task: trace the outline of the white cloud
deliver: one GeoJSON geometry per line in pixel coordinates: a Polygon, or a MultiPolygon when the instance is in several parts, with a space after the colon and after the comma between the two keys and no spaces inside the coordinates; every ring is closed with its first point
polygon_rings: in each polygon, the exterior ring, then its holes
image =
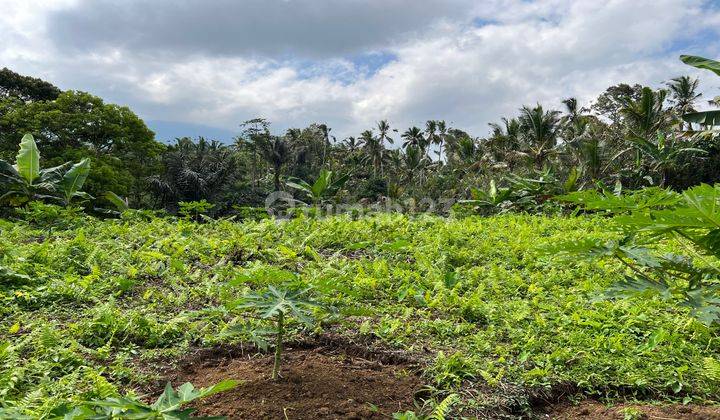
{"type": "MultiPolygon", "coordinates": [[[[49,1],[31,8],[23,1],[0,0],[0,5],[10,12],[0,16],[0,38],[12,41],[0,47],[0,63],[23,73],[46,78],[64,88],[87,90],[111,100],[129,105],[147,119],[183,121],[232,129],[244,120],[260,115],[269,118],[278,129],[327,121],[339,136],[353,135],[387,117],[398,129],[430,119],[441,118],[479,135],[487,132],[487,123],[513,113],[522,105],[538,102],[557,107],[563,98],[576,95],[582,102],[591,100],[611,84],[623,82],[655,85],[683,73],[701,75],[707,96],[717,96],[720,79],[685,66],[677,60],[678,53],[720,54],[717,30],[720,12],[701,0],[612,0],[608,2],[559,0],[491,0],[478,7],[474,2],[453,1],[451,13],[438,2],[391,2],[388,11],[394,14],[402,6],[423,25],[410,25],[406,20],[398,21],[398,29],[368,37],[356,28],[345,38],[346,48],[329,41],[327,51],[323,51],[322,37],[335,37],[335,32],[323,32],[321,24],[329,19],[347,18],[350,8],[315,12],[311,20],[317,26],[310,35],[296,28],[285,28],[290,34],[301,34],[296,42],[284,38],[280,54],[268,40],[251,40],[263,45],[255,53],[248,45],[235,49],[226,42],[220,51],[209,44],[206,51],[201,46],[214,40],[193,32],[142,47],[97,33],[102,42],[84,44],[83,48],[62,43],[74,37],[57,35],[63,18],[97,29],[96,14],[67,17],[79,10],[57,13],[74,4],[49,1]],[[350,60],[378,50],[392,55],[394,59],[373,73],[350,60]],[[192,38],[192,48],[177,44],[192,38]]],[[[362,13],[362,22],[388,22],[378,0],[362,13]]],[[[215,16],[223,10],[204,11],[201,16],[215,16]]],[[[256,1],[252,11],[264,16],[256,1]]],[[[273,17],[290,25],[288,16],[273,17]]],[[[282,9],[267,7],[267,12],[282,13],[282,9]]],[[[223,38],[223,31],[213,31],[211,36],[223,38]]],[[[378,24],[367,30],[384,31],[378,24]]],[[[201,4],[190,0],[185,7],[201,4]]],[[[211,8],[213,3],[202,3],[202,7],[211,8]]]]}

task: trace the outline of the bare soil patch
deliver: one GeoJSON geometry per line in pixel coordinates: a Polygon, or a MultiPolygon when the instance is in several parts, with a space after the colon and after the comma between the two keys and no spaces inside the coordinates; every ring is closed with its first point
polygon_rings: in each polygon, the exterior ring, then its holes
{"type": "Polygon", "coordinates": [[[183,368],[177,375],[173,383],[191,382],[196,386],[208,386],[225,379],[235,379],[242,382],[237,388],[211,397],[195,405],[198,410],[197,415],[226,416],[230,419],[350,419],[387,418],[395,412],[412,409],[415,395],[422,387],[420,378],[410,365],[385,363],[345,353],[337,349],[322,348],[290,348],[283,356],[282,379],[276,382],[271,379],[273,356],[268,354],[240,357],[210,357],[205,360],[198,358],[183,364],[183,368]]]}
{"type": "Polygon", "coordinates": [[[618,404],[610,407],[597,401],[586,400],[576,405],[569,403],[564,403],[549,407],[547,412],[541,418],[564,420],[569,419],[615,419],[624,420],[627,412],[629,418],[668,420],[673,419],[709,420],[720,419],[720,406],[703,406],[690,404],[686,405],[676,404],[662,405],[618,404]],[[630,413],[639,415],[639,417],[630,417],[630,413]]]}

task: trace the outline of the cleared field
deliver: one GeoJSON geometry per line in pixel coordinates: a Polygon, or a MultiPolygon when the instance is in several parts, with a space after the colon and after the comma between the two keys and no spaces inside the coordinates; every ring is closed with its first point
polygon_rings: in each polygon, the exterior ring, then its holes
{"type": "MultiPolygon", "coordinates": [[[[262,332],[272,325],[227,304],[269,285],[288,289],[311,287],[310,296],[332,310],[315,312],[317,322],[312,328],[290,320],[288,325],[287,382],[320,369],[343,380],[343,368],[370,373],[357,386],[368,386],[367,380],[391,388],[387,378],[394,378],[406,392],[392,401],[358,401],[357,407],[344,407],[343,415],[371,416],[413,409],[405,399],[408,391],[419,398],[460,395],[455,410],[469,416],[492,412],[522,413],[567,398],[631,398],[700,403],[716,402],[720,385],[720,344],[715,326],[708,328],[688,315],[687,311],[652,297],[610,300],[603,295],[608,286],[622,277],[623,268],[616,263],[551,258],[541,254],[540,246],[570,239],[607,236],[603,229],[608,219],[523,216],[453,219],[384,214],[353,220],[348,217],[238,223],[223,221],[200,224],[170,219],[101,220],[67,216],[53,224],[0,221],[0,400],[30,415],[43,415],[64,402],[76,403],[131,392],[157,392],[165,381],[217,379],[213,366],[231,366],[228,379],[256,383],[251,392],[276,392],[261,384],[270,372],[267,356],[253,354],[273,337],[262,332]],[[204,351],[213,351],[214,357],[197,358],[204,351]]],[[[222,414],[233,391],[216,396],[203,406],[203,414],[222,414]]],[[[327,405],[309,407],[333,416],[332,394],[327,405]]],[[[287,391],[287,406],[292,411],[292,389],[287,391]]],[[[312,401],[309,396],[298,395],[297,400],[312,401]]]]}

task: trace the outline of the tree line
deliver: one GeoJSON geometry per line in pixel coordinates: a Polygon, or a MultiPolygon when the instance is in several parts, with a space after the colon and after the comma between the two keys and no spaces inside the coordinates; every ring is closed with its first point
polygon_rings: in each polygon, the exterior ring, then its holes
{"type": "MultiPolygon", "coordinates": [[[[580,104],[574,97],[563,100],[561,109],[549,109],[540,104],[520,106],[517,113],[489,124],[489,134],[479,137],[439,120],[430,120],[419,126],[400,128],[383,119],[355,136],[338,139],[328,125],[319,123],[275,133],[269,121],[259,118],[243,122],[233,145],[209,139],[182,137],[167,145],[156,141],[153,132],[129,108],[107,103],[90,93],[61,90],[47,82],[4,69],[0,71],[0,159],[10,160],[17,152],[19,139],[27,132],[34,135],[44,159],[50,166],[90,158],[92,162],[84,190],[101,201],[107,190],[125,198],[131,207],[176,210],[179,202],[208,201],[217,214],[227,214],[239,206],[262,206],[269,193],[284,189],[302,200],[313,194],[311,187],[325,178],[344,181],[321,199],[340,203],[371,202],[387,199],[469,199],[490,188],[504,188],[523,179],[548,192],[564,184],[569,188],[608,188],[619,185],[627,189],[653,186],[681,189],[701,183],[714,183],[720,180],[720,144],[714,129],[716,122],[697,110],[702,101],[698,79],[680,75],[658,87],[624,84],[613,85],[588,104],[580,104]]],[[[720,106],[720,98],[708,99],[710,105],[720,106]]]]}

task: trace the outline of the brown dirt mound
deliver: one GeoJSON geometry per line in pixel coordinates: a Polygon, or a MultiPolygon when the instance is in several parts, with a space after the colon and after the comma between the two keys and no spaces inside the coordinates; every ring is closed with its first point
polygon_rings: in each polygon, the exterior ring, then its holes
{"type": "Polygon", "coordinates": [[[609,407],[597,401],[584,401],[576,405],[565,403],[549,407],[547,414],[541,417],[552,419],[617,419],[622,420],[626,418],[671,420],[678,419],[707,420],[720,419],[720,407],[715,406],[683,405],[678,404],[664,405],[654,405],[620,404],[609,407]],[[630,417],[637,413],[637,417],[630,417]]]}
{"type": "Polygon", "coordinates": [[[195,405],[198,410],[197,415],[219,415],[234,419],[318,419],[387,418],[395,412],[412,409],[415,394],[422,386],[420,379],[407,365],[388,365],[336,352],[321,351],[321,349],[292,349],[283,354],[282,379],[274,382],[270,378],[273,360],[273,355],[261,355],[254,357],[199,360],[187,364],[177,377],[178,383],[189,381],[196,386],[208,386],[225,379],[235,379],[242,382],[237,388],[211,397],[195,405]]]}

